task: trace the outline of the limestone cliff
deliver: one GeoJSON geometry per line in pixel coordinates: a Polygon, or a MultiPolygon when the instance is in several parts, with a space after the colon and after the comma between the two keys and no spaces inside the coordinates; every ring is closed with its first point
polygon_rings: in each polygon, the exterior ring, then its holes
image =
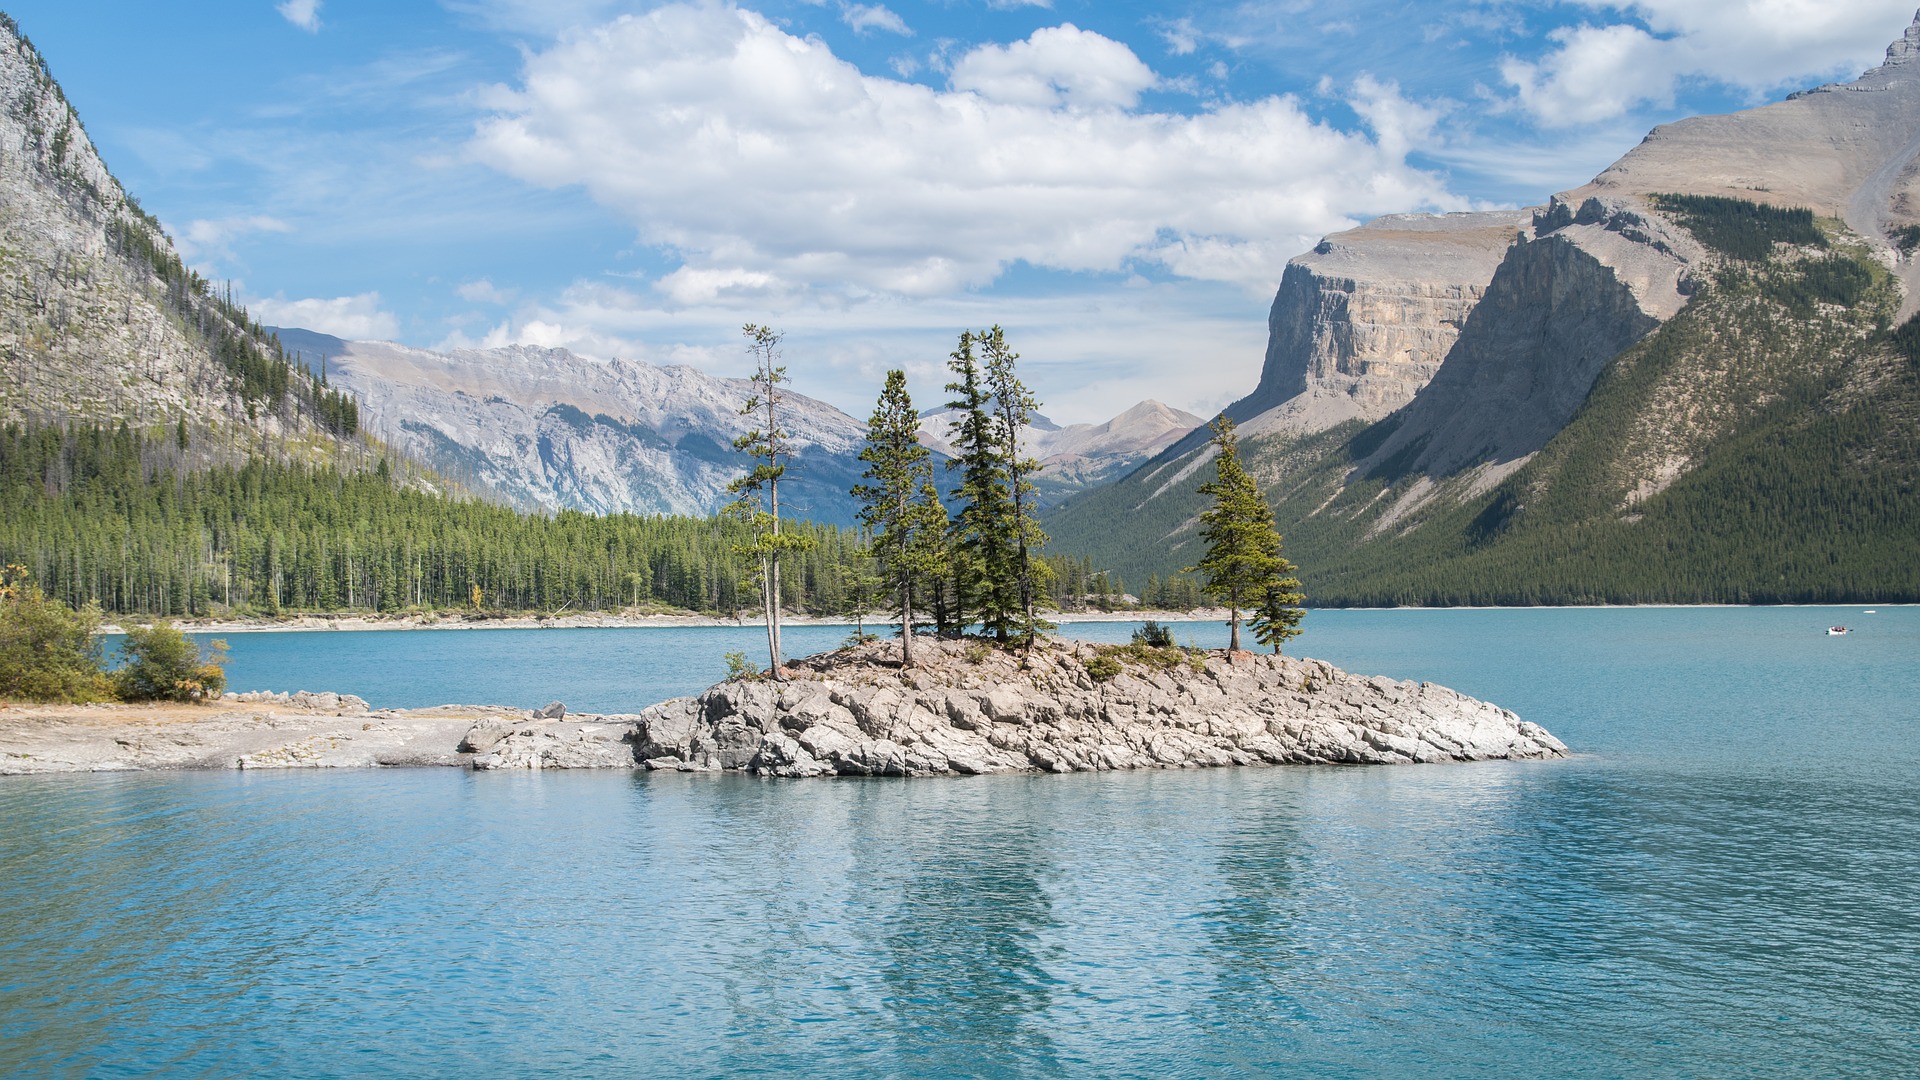
{"type": "Polygon", "coordinates": [[[1359,466],[1360,471],[1393,478],[1415,473],[1443,479],[1472,467],[1485,467],[1487,479],[1501,477],[1554,436],[1582,405],[1601,370],[1611,359],[1682,308],[1691,285],[1687,268],[1703,254],[1694,240],[1650,212],[1589,198],[1576,212],[1565,198],[1559,197],[1534,218],[1530,232],[1509,248],[1440,370],[1393,421],[1393,431],[1359,466]]]}
{"type": "Polygon", "coordinates": [[[1505,251],[1532,225],[1533,212],[1523,210],[1439,215],[1389,215],[1323,240],[1314,250],[1289,261],[1269,314],[1269,340],[1259,387],[1227,411],[1252,434],[1266,430],[1319,431],[1350,419],[1378,420],[1408,402],[1436,373],[1487,287],[1505,251]]]}

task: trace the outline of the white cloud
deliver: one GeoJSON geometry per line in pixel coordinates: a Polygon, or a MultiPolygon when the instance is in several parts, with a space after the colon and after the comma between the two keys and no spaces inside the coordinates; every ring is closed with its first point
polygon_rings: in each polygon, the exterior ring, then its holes
{"type": "Polygon", "coordinates": [[[1081,30],[1071,24],[1036,30],[1028,39],[1005,46],[986,44],[971,50],[952,65],[950,84],[955,90],[971,90],[996,103],[1055,108],[1064,105],[1080,108],[1133,108],[1141,92],[1155,85],[1155,75],[1126,45],[1092,32],[1081,30]]]}
{"type": "Polygon", "coordinates": [[[529,53],[520,87],[493,90],[494,116],[479,124],[469,150],[478,160],[536,185],[584,187],[599,203],[633,220],[644,242],[668,249],[682,264],[655,286],[676,303],[765,304],[951,294],[990,282],[1015,261],[1062,271],[1125,272],[1135,260],[1160,260],[1180,274],[1269,291],[1287,259],[1324,234],[1380,212],[1465,207],[1435,176],[1407,166],[1399,146],[1418,134],[1414,109],[1380,84],[1355,107],[1371,108],[1379,140],[1314,121],[1291,96],[1219,105],[1193,115],[1142,110],[1136,102],[1155,74],[1121,43],[1067,25],[1045,29],[1012,46],[985,45],[957,58],[948,91],[861,73],[816,39],[794,37],[752,11],[713,3],[667,5],[529,53]]]}
{"type": "Polygon", "coordinates": [[[1564,27],[1549,34],[1555,48],[1537,61],[1510,57],[1501,64],[1502,77],[1525,109],[1546,126],[1565,127],[1610,119],[1642,105],[1670,106],[1682,81],[1704,78],[1755,96],[1823,79],[1848,77],[1878,62],[1885,45],[1902,31],[1912,17],[1912,0],[1655,0],[1581,0],[1586,7],[1633,20],[1564,27]]]}
{"type": "Polygon", "coordinates": [[[478,280],[462,283],[455,288],[456,295],[470,302],[497,305],[503,305],[512,301],[517,294],[517,290],[498,288],[489,279],[483,278],[478,280]]]}
{"type": "Polygon", "coordinates": [[[190,263],[216,258],[234,259],[233,243],[252,233],[292,233],[292,227],[284,221],[264,214],[213,219],[195,219],[182,229],[170,230],[184,259],[190,263]]]}
{"type": "Polygon", "coordinates": [[[253,300],[247,305],[251,314],[261,323],[267,325],[308,329],[350,340],[392,340],[399,336],[399,323],[392,314],[381,309],[379,292],[368,292],[352,296],[287,300],[284,296],[253,300]]]}
{"type": "Polygon", "coordinates": [[[319,15],[323,0],[284,0],[276,6],[276,10],[289,22],[295,26],[310,33],[317,33],[321,26],[319,15]]]}
{"type": "Polygon", "coordinates": [[[1200,37],[1191,18],[1181,18],[1160,26],[1158,32],[1167,45],[1169,53],[1178,56],[1190,55],[1198,49],[1200,37]]]}
{"type": "MultiPolygon", "coordinates": [[[[887,368],[906,368],[917,400],[941,401],[945,359],[960,328],[1003,324],[1023,357],[1022,376],[1040,395],[1046,414],[1063,423],[1103,421],[1146,397],[1205,414],[1251,389],[1262,366],[1267,298],[1253,299],[1227,286],[1189,282],[1118,284],[1064,296],[956,296],[863,306],[855,312],[815,305],[784,310],[775,324],[787,333],[786,356],[796,391],[827,401],[857,417],[867,415],[887,368]]],[[[739,314],[721,304],[671,309],[657,293],[601,281],[582,281],[549,303],[535,304],[479,335],[451,334],[435,348],[491,348],[520,344],[567,348],[589,358],[625,357],[660,364],[686,363],[717,374],[745,375],[748,364],[738,335],[739,314]]]]}
{"type": "Polygon", "coordinates": [[[883,5],[849,4],[842,8],[842,21],[857,32],[864,34],[876,29],[904,36],[912,36],[913,32],[900,16],[883,5]]]}

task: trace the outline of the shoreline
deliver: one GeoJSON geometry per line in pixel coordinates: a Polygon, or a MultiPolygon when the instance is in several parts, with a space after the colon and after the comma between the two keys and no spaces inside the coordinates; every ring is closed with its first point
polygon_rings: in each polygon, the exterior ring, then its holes
{"type": "MultiPolygon", "coordinates": [[[[442,615],[305,615],[274,619],[171,619],[172,626],[190,634],[410,630],[455,631],[527,629],[581,629],[764,628],[764,621],[758,618],[739,620],[700,614],[623,615],[619,614],[529,615],[471,618],[459,612],[442,615]]],[[[1888,603],[1753,604],[1499,605],[1439,607],[1374,607],[1308,608],[1310,612],[1370,611],[1449,612],[1559,610],[1698,610],[1774,608],[1803,610],[1826,609],[1900,609],[1920,607],[1920,603],[1894,602],[1888,603]]],[[[1152,621],[1177,624],[1227,621],[1228,613],[1225,607],[1190,611],[1153,610],[1063,613],[1043,613],[1055,623],[1108,623],[1152,621]]],[[[784,627],[855,627],[854,619],[789,615],[781,620],[784,627]]],[[[100,634],[124,634],[126,625],[149,625],[143,620],[116,620],[101,623],[100,634]]],[[[897,632],[897,624],[881,617],[864,620],[864,625],[876,631],[897,632]]]]}
{"type": "Polygon", "coordinates": [[[736,678],[629,713],[572,713],[558,700],[538,709],[462,704],[379,710],[351,693],[229,693],[204,704],[0,705],[0,775],[134,771],[441,766],[476,769],[610,769],[691,772],[746,772],[770,777],[974,775],[995,772],[1058,772],[1266,765],[1360,765],[1565,758],[1565,744],[1505,709],[1437,685],[1348,673],[1322,661],[1290,656],[1112,646],[1049,637],[1028,651],[979,650],[976,643],[929,638],[909,671],[900,669],[891,644],[879,641],[796,660],[784,682],[736,678]]]}
{"type": "MultiPolygon", "coordinates": [[[[194,634],[239,634],[261,632],[306,632],[407,630],[449,631],[472,630],[605,628],[609,629],[764,628],[764,619],[737,620],[700,614],[627,616],[618,614],[536,615],[472,618],[457,613],[440,616],[305,615],[280,619],[171,619],[171,624],[183,632],[194,634]]],[[[1194,612],[1154,611],[1045,613],[1051,622],[1076,623],[1156,621],[1173,623],[1226,621],[1227,611],[1223,609],[1198,609],[1194,612]]],[[[782,627],[824,626],[853,628],[857,625],[854,619],[837,617],[782,616],[782,627]]],[[[101,624],[100,634],[124,634],[126,625],[148,625],[142,620],[117,620],[101,624]]],[[[865,627],[896,634],[898,624],[881,617],[864,620],[865,627]]]]}

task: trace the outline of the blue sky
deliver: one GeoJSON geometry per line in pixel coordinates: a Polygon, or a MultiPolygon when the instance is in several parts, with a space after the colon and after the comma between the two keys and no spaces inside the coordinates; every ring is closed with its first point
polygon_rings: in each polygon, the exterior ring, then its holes
{"type": "Polygon", "coordinates": [[[1868,68],[1913,17],[1912,0],[1736,0],[1159,3],[1006,0],[689,2],[450,0],[401,4],[314,0],[194,3],[14,0],[3,5],[42,50],[115,174],[172,232],[195,267],[234,288],[265,321],[430,347],[527,343],[741,372],[740,324],[767,321],[788,331],[787,360],[797,388],[864,416],[886,367],[906,366],[927,404],[938,398],[939,364],[960,328],[1004,323],[1050,416],[1097,421],[1147,396],[1204,414],[1252,388],[1260,366],[1267,308],[1283,263],[1327,233],[1387,212],[1531,204],[1589,179],[1660,121],[1751,106],[1868,68]]]}

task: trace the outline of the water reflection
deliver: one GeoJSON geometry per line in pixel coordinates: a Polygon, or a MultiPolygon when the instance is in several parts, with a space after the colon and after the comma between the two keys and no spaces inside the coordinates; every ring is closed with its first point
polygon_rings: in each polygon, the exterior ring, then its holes
{"type": "Polygon", "coordinates": [[[866,822],[870,843],[862,853],[861,881],[880,886],[874,936],[889,1031],[913,1071],[930,1074],[1019,1072],[1057,1075],[1063,1066],[1044,1022],[1059,982],[1049,969],[1060,958],[1047,933],[1058,926],[1047,882],[1056,871],[1044,820],[1035,819],[1039,793],[1019,777],[1008,783],[934,782],[895,804],[899,816],[866,822]]]}

